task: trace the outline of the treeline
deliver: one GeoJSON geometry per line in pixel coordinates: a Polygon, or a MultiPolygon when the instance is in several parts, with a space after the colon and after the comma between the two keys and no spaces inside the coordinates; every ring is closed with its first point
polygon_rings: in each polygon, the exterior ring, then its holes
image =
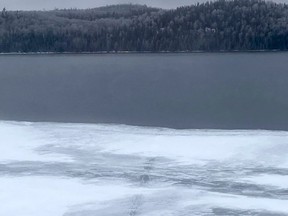
{"type": "Polygon", "coordinates": [[[219,0],[170,10],[165,10],[139,5],[128,4],[103,7],[83,10],[73,9],[46,11],[7,11],[3,9],[0,18],[0,52],[79,52],[122,51],[196,51],[201,50],[205,51],[236,50],[288,50],[288,5],[260,0],[219,0]]]}

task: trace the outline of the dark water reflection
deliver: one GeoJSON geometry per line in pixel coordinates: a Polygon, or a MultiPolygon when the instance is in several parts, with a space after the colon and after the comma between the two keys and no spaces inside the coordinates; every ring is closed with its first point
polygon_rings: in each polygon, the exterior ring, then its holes
{"type": "Polygon", "coordinates": [[[258,129],[288,129],[288,53],[240,53],[236,54],[134,54],[112,55],[62,55],[0,56],[0,118],[12,120],[47,121],[113,123],[119,123],[136,125],[159,126],[178,128],[258,129]]]}

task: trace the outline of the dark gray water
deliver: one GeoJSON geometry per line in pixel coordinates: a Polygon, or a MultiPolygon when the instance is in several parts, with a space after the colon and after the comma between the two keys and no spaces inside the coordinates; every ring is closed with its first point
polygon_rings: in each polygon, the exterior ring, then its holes
{"type": "Polygon", "coordinates": [[[112,123],[179,128],[207,128],[230,129],[288,129],[288,53],[241,53],[205,54],[134,54],[112,55],[50,55],[0,56],[0,118],[8,120],[80,122],[112,123]]]}

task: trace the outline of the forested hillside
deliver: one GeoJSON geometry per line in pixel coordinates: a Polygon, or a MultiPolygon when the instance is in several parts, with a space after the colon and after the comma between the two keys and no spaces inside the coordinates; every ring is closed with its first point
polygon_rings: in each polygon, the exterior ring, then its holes
{"type": "Polygon", "coordinates": [[[236,50],[288,50],[288,5],[258,0],[219,0],[214,2],[208,2],[185,7],[181,7],[174,10],[165,10],[139,5],[126,4],[83,10],[71,9],[47,11],[7,11],[3,9],[0,18],[0,52],[83,52],[116,51],[196,51],[201,50],[205,51],[236,50]]]}

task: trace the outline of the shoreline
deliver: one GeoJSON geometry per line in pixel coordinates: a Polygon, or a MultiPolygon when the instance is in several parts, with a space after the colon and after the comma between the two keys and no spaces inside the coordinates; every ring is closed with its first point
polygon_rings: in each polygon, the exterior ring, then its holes
{"type": "Polygon", "coordinates": [[[150,129],[154,129],[162,131],[190,131],[225,132],[225,131],[230,132],[255,132],[262,133],[269,132],[288,133],[288,128],[280,127],[236,127],[238,126],[232,127],[175,127],[162,124],[145,124],[137,123],[139,124],[123,122],[103,121],[72,121],[74,120],[68,121],[58,120],[52,119],[54,120],[45,119],[39,120],[35,120],[27,118],[21,118],[17,119],[13,118],[0,118],[0,125],[3,123],[27,124],[43,124],[74,125],[105,126],[118,127],[118,126],[122,127],[139,128],[148,130],[150,129]]]}
{"type": "Polygon", "coordinates": [[[108,51],[87,52],[4,52],[0,52],[0,56],[11,55],[63,55],[99,55],[120,54],[120,55],[127,54],[190,54],[215,53],[215,54],[220,53],[283,53],[288,52],[288,50],[280,50],[274,49],[276,50],[228,50],[208,51],[201,50],[191,51],[112,51],[106,52],[108,51]]]}

